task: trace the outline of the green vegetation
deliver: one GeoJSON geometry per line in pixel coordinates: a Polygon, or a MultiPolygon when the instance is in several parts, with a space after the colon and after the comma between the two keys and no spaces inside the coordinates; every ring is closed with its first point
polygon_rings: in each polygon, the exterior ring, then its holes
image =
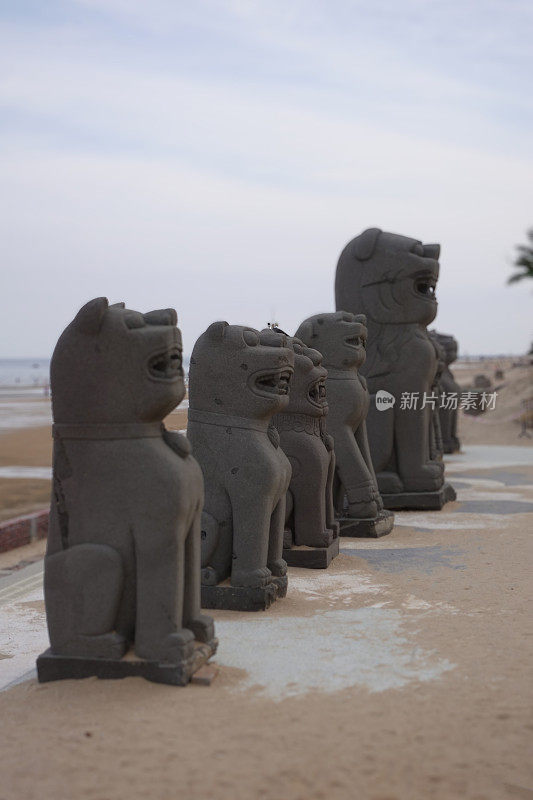
{"type": "Polygon", "coordinates": [[[511,284],[522,280],[525,278],[533,278],[533,228],[528,230],[527,234],[530,244],[526,245],[519,245],[515,248],[519,251],[517,256],[513,266],[519,268],[519,271],[512,274],[508,279],[507,283],[511,284]]]}

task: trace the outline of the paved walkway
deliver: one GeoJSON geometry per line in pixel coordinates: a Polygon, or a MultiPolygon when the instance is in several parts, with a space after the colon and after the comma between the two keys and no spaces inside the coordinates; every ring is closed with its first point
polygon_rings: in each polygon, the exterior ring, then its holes
{"type": "MultiPolygon", "coordinates": [[[[458,503],[448,504],[442,512],[404,512],[397,514],[395,535],[378,540],[342,539],[341,554],[350,559],[338,559],[328,571],[291,570],[289,596],[295,602],[275,604],[278,610],[285,606],[284,614],[217,614],[217,625],[220,647],[216,660],[221,665],[246,670],[240,689],[258,685],[264,693],[276,699],[317,689],[334,691],[356,683],[373,691],[402,686],[414,680],[432,681],[456,666],[450,659],[431,654],[407,635],[409,614],[419,611],[457,614],[462,610],[453,603],[432,604],[407,591],[399,607],[388,598],[389,577],[405,575],[407,590],[412,583],[413,573],[430,579],[433,574],[469,570],[462,557],[464,550],[457,547],[457,535],[508,529],[517,514],[526,514],[530,525],[533,521],[533,498],[530,471],[533,467],[533,448],[476,446],[447,459],[447,472],[458,493],[458,503]],[[253,641],[256,646],[243,648],[243,641],[253,641]]],[[[35,676],[34,659],[48,644],[42,594],[42,560],[0,578],[0,690],[35,676]]]]}
{"type": "Polygon", "coordinates": [[[250,800],[353,800],[511,800],[533,798],[533,769],[531,763],[533,632],[531,613],[531,568],[533,544],[533,448],[478,446],[447,459],[449,478],[458,490],[458,500],[438,512],[398,513],[393,533],[379,540],[342,539],[340,554],[326,571],[291,569],[288,596],[265,613],[214,612],[220,647],[215,659],[221,670],[210,687],[174,688],[132,678],[121,681],[68,681],[38,685],[33,674],[35,658],[47,645],[40,561],[0,578],[0,704],[0,718],[10,721],[0,729],[1,797],[24,800],[76,797],[86,800],[185,797],[189,800],[250,800]]]}
{"type": "Polygon", "coordinates": [[[43,562],[40,560],[8,575],[0,576],[0,690],[8,687],[11,683],[35,676],[34,663],[36,655],[48,646],[48,641],[43,600],[43,562]]]}

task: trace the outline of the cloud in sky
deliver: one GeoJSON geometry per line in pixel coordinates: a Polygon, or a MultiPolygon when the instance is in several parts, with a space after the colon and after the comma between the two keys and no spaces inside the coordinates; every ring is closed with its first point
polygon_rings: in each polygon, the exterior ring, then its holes
{"type": "Polygon", "coordinates": [[[3,16],[0,85],[3,273],[2,355],[46,355],[60,331],[86,299],[103,294],[143,310],[170,305],[177,307],[187,349],[214,318],[262,327],[273,316],[285,330],[295,329],[303,317],[333,307],[333,277],[337,255],[348,239],[370,225],[442,243],[439,329],[457,334],[464,352],[524,351],[530,338],[531,294],[525,287],[503,288],[515,246],[532,224],[533,160],[531,149],[532,102],[529,90],[533,12],[529,2],[435,0],[300,2],[217,0],[181,4],[170,0],[86,0],[40,3],[21,0],[3,16]]]}

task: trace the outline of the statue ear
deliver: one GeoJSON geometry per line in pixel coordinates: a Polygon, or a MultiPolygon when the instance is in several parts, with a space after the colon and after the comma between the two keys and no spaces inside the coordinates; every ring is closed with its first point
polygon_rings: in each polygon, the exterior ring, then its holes
{"type": "Polygon", "coordinates": [[[312,362],[314,366],[320,366],[322,363],[322,355],[317,349],[305,347],[303,354],[309,358],[312,362]]]}
{"type": "Polygon", "coordinates": [[[295,337],[303,342],[308,346],[314,334],[313,323],[309,320],[305,320],[300,326],[296,332],[295,337]]]}
{"type": "Polygon", "coordinates": [[[123,302],[119,302],[112,304],[108,307],[111,308],[124,309],[125,307],[125,303],[123,302]]]}
{"type": "Polygon", "coordinates": [[[107,298],[103,297],[99,297],[90,301],[83,306],[75,317],[74,322],[81,332],[94,335],[98,333],[101,327],[104,315],[109,306],[107,298]]]}
{"type": "Polygon", "coordinates": [[[369,228],[353,240],[353,252],[356,258],[361,261],[365,261],[371,257],[376,247],[379,236],[382,232],[381,229],[375,228],[369,228]]]}
{"type": "Polygon", "coordinates": [[[424,244],[423,247],[424,256],[428,258],[432,258],[433,259],[438,260],[440,255],[440,244],[424,244]]]}
{"type": "Polygon", "coordinates": [[[224,337],[225,330],[228,326],[228,323],[224,321],[218,321],[213,323],[207,328],[206,333],[209,338],[215,341],[222,341],[224,337]]]}

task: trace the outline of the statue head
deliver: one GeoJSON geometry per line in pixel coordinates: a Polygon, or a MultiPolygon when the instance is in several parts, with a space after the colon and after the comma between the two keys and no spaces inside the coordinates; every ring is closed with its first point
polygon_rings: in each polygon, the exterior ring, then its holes
{"type": "Polygon", "coordinates": [[[440,244],[423,244],[415,239],[371,228],[366,230],[347,244],[339,258],[336,275],[335,290],[337,309],[366,315],[370,321],[380,324],[403,324],[414,323],[429,325],[437,314],[437,302],[435,292],[439,271],[440,244]]]}
{"type": "Polygon", "coordinates": [[[343,311],[318,314],[303,321],[296,332],[295,336],[307,345],[319,351],[322,355],[324,365],[326,369],[355,370],[359,369],[365,361],[366,355],[366,342],[367,336],[366,319],[364,315],[356,315],[343,311]]]}
{"type": "Polygon", "coordinates": [[[451,335],[442,334],[435,331],[435,333],[439,343],[444,350],[445,362],[448,365],[456,361],[458,353],[458,341],[451,335]]]}
{"type": "Polygon", "coordinates": [[[144,313],[125,308],[124,303],[109,305],[107,298],[99,297],[85,304],[59,338],[51,360],[51,386],[54,421],[58,423],[108,423],[149,422],[162,420],[184,397],[185,391],[182,363],[182,334],[176,326],[177,316],[174,309],[163,309],[144,313]]]}
{"type": "Polygon", "coordinates": [[[252,328],[230,324],[223,321],[212,323],[196,342],[191,357],[189,376],[189,407],[199,410],[251,418],[267,418],[286,409],[289,402],[289,390],[294,364],[294,353],[287,343],[287,337],[283,336],[268,344],[262,344],[259,332],[252,328]]]}
{"type": "Polygon", "coordinates": [[[322,365],[322,354],[315,349],[307,347],[305,343],[296,337],[289,337],[278,331],[268,328],[260,331],[261,343],[270,346],[275,346],[276,339],[279,343],[285,338],[286,346],[291,348],[294,354],[294,371],[291,381],[288,405],[284,412],[291,414],[304,414],[315,417],[321,417],[327,414],[328,408],[326,396],[326,385],[327,371],[322,365]]]}

